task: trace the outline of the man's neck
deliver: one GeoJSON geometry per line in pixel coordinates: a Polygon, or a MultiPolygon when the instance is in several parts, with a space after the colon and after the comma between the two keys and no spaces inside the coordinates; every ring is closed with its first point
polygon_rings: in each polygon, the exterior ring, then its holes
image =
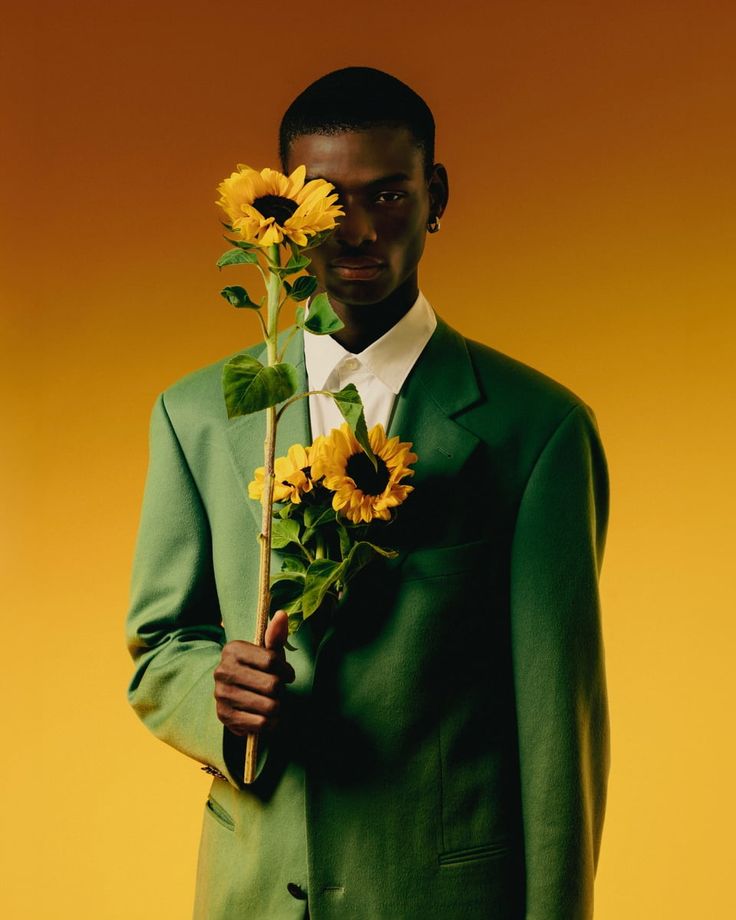
{"type": "Polygon", "coordinates": [[[381,337],[406,315],[416,301],[419,292],[417,276],[414,275],[398,288],[385,300],[374,304],[358,305],[341,303],[330,297],[331,305],[344,324],[344,328],[332,336],[343,348],[352,353],[359,353],[381,337]]]}

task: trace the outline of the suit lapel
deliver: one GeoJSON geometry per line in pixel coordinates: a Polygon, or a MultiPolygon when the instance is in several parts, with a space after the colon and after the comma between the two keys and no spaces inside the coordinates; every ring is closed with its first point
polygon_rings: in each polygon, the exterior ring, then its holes
{"type": "Polygon", "coordinates": [[[463,338],[438,317],[438,325],[428,344],[418,359],[397,399],[389,429],[389,435],[398,435],[402,441],[411,441],[419,457],[412,483],[416,487],[440,477],[451,477],[460,470],[478,443],[476,436],[455,421],[454,417],[481,398],[475,374],[463,338]]]}
{"type": "MultiPolygon", "coordinates": [[[[265,412],[262,411],[228,421],[226,431],[232,460],[249,508],[259,526],[261,522],[261,508],[259,503],[249,498],[247,494],[248,483],[252,481],[255,469],[264,465],[263,451],[265,436],[265,412]]],[[[306,445],[311,443],[307,398],[296,402],[287,409],[277,427],[276,457],[285,455],[292,444],[299,443],[306,445]]],[[[289,343],[284,360],[294,365],[298,376],[298,392],[303,392],[307,389],[303,347],[303,333],[298,329],[289,343]]],[[[265,346],[257,356],[260,361],[266,363],[266,351],[265,346]]],[[[282,342],[290,330],[286,329],[280,336],[282,342]]]]}

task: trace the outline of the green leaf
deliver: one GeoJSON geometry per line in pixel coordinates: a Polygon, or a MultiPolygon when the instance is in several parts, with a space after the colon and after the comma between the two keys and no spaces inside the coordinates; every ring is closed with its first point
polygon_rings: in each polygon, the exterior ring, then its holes
{"type": "Polygon", "coordinates": [[[229,419],[246,413],[242,408],[242,401],[245,394],[258,374],[264,369],[264,365],[255,358],[246,354],[240,354],[226,363],[223,368],[222,384],[228,416],[229,419]]]}
{"type": "Polygon", "coordinates": [[[257,262],[257,256],[250,251],[238,247],[229,250],[219,257],[216,263],[218,269],[222,269],[224,266],[238,264],[252,264],[257,262]]]}
{"type": "MultiPolygon", "coordinates": [[[[289,635],[292,635],[298,631],[303,622],[303,616],[300,610],[293,613],[289,613],[288,618],[288,629],[289,635]]],[[[297,651],[297,648],[293,646],[287,641],[284,646],[290,651],[297,651]]]]}
{"type": "Polygon", "coordinates": [[[335,522],[336,513],[330,504],[325,506],[321,505],[313,505],[306,508],[304,516],[304,522],[307,527],[314,528],[328,521],[335,522]]]}
{"type": "Polygon", "coordinates": [[[296,369],[292,364],[282,363],[264,368],[253,381],[245,396],[245,406],[246,412],[250,413],[273,406],[287,399],[296,393],[298,386],[298,377],[296,369]]]}
{"type": "Polygon", "coordinates": [[[339,577],[342,564],[329,559],[319,559],[311,563],[307,571],[302,602],[303,615],[305,619],[313,614],[320,606],[330,588],[339,577]]]}
{"type": "Polygon", "coordinates": [[[287,579],[276,576],[272,581],[270,592],[271,598],[270,609],[272,613],[282,608],[288,614],[299,612],[302,608],[302,598],[304,582],[303,577],[299,579],[287,579]]]}
{"type": "Polygon", "coordinates": [[[291,519],[282,519],[278,518],[273,520],[272,525],[272,548],[276,549],[280,549],[285,547],[291,543],[299,543],[300,526],[298,521],[291,519]]]}
{"type": "Polygon", "coordinates": [[[316,247],[320,245],[334,233],[335,228],[330,228],[332,229],[325,230],[315,234],[308,239],[307,245],[301,247],[302,252],[316,247]]]}
{"type": "Polygon", "coordinates": [[[303,543],[307,544],[313,537],[318,528],[327,524],[335,525],[336,519],[336,513],[331,505],[323,506],[318,505],[316,506],[308,506],[305,511],[304,516],[305,531],[303,537],[303,543]]]}
{"type": "Polygon", "coordinates": [[[244,354],[237,356],[226,363],[223,369],[223,388],[228,416],[230,418],[248,414],[276,405],[295,394],[298,387],[297,371],[292,365],[284,363],[265,367],[256,359],[244,354]]]}
{"type": "Polygon", "coordinates": [[[302,275],[297,278],[289,291],[289,297],[297,302],[304,301],[312,295],[318,284],[317,279],[311,275],[302,275]]]}
{"type": "MultiPolygon", "coordinates": [[[[255,250],[259,248],[253,244],[242,240],[232,239],[226,236],[222,237],[232,245],[246,251],[255,250]]],[[[233,230],[229,226],[228,229],[233,230]]]]}
{"type": "Polygon", "coordinates": [[[340,580],[345,584],[377,556],[388,558],[395,558],[397,555],[396,551],[383,548],[366,541],[361,541],[354,544],[341,566],[340,580]]]}
{"type": "MultiPolygon", "coordinates": [[[[298,584],[301,590],[304,584],[306,571],[306,565],[303,572],[299,573],[300,572],[282,571],[271,576],[271,587],[273,587],[276,583],[291,582],[298,584]]],[[[290,557],[294,559],[299,557],[290,557]]]]}
{"type": "Polygon", "coordinates": [[[292,255],[286,264],[282,266],[272,266],[270,269],[273,273],[278,275],[281,279],[304,270],[311,262],[309,258],[302,256],[297,257],[292,255]]]}
{"type": "MultiPolygon", "coordinates": [[[[296,631],[302,620],[308,618],[320,608],[329,592],[339,584],[345,584],[377,556],[392,558],[397,555],[395,551],[385,549],[365,541],[359,541],[352,546],[342,562],[319,558],[306,567],[300,557],[293,555],[285,556],[281,572],[271,578],[271,610],[283,609],[288,613],[291,625],[292,614],[302,613],[302,617],[294,621],[294,627],[292,631],[296,631]]],[[[298,525],[293,521],[276,521],[280,525],[297,525],[289,528],[290,533],[278,534],[278,542],[298,542],[298,525]]],[[[277,542],[274,530],[274,548],[277,542]]]]}
{"type": "Polygon", "coordinates": [[[295,311],[295,322],[298,327],[304,329],[304,320],[306,311],[304,305],[298,305],[295,311]]]}
{"type": "Polygon", "coordinates": [[[241,286],[228,286],[219,292],[226,300],[234,306],[239,308],[260,309],[260,306],[251,300],[248,295],[246,290],[241,286]]]}
{"type": "Polygon", "coordinates": [[[394,551],[385,549],[365,541],[361,541],[353,545],[343,562],[338,562],[328,559],[315,560],[307,569],[302,600],[303,615],[305,619],[318,610],[330,589],[340,583],[345,584],[377,556],[392,558],[398,554],[394,551]]]}
{"type": "Polygon", "coordinates": [[[288,268],[292,268],[295,272],[305,270],[311,263],[311,259],[303,255],[295,256],[293,254],[286,266],[288,268]]]}
{"type": "Polygon", "coordinates": [[[281,569],[282,573],[297,573],[302,575],[306,572],[307,566],[304,559],[300,556],[288,554],[283,556],[281,569]]]}
{"type": "Polygon", "coordinates": [[[305,329],[313,334],[320,335],[332,334],[344,328],[344,324],[334,311],[326,293],[320,293],[310,302],[308,316],[303,325],[305,329]]]}
{"type": "Polygon", "coordinates": [[[358,391],[354,384],[350,383],[341,390],[331,394],[339,410],[355,435],[358,442],[362,447],[374,467],[377,468],[377,460],[371,448],[361,399],[358,391]]]}
{"type": "Polygon", "coordinates": [[[352,543],[349,532],[342,522],[338,520],[338,537],[341,556],[344,560],[349,554],[352,543]]]}

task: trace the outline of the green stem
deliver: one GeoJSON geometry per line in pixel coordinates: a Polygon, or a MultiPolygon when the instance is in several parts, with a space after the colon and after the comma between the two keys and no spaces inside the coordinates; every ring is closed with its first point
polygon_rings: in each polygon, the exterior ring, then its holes
{"type": "MultiPolygon", "coordinates": [[[[267,307],[267,324],[268,336],[267,340],[268,354],[268,365],[277,364],[277,352],[278,320],[282,288],[282,281],[275,272],[269,272],[267,283],[268,302],[267,307]]],[[[275,244],[269,248],[268,256],[269,264],[280,265],[279,245],[275,244]]]]}
{"type": "Polygon", "coordinates": [[[288,407],[303,398],[313,395],[324,395],[333,397],[334,395],[333,391],[319,389],[321,390],[310,390],[293,396],[282,405],[277,414],[277,419],[280,420],[282,415],[288,407]]]}
{"type": "Polygon", "coordinates": [[[299,328],[295,325],[290,332],[287,337],[285,341],[282,349],[278,356],[279,364],[283,359],[284,357],[289,345],[298,329],[299,328]]]}
{"type": "Polygon", "coordinates": [[[266,325],[263,318],[261,310],[254,311],[257,317],[262,331],[264,342],[267,341],[268,335],[266,325]]]}
{"type": "MultiPolygon", "coordinates": [[[[262,520],[259,538],[259,586],[254,645],[263,646],[270,605],[270,570],[272,535],[275,444],[278,418],[275,406],[266,410],[266,433],[264,443],[264,486],[262,494],[262,520]]],[[[279,276],[269,271],[267,282],[267,316],[265,325],[268,367],[278,363],[277,347],[279,302],[281,296],[282,286],[279,276]]],[[[245,758],[244,783],[251,784],[255,778],[258,750],[258,735],[250,733],[247,738],[245,758]]],[[[273,245],[266,256],[270,264],[279,264],[280,254],[278,245],[273,245]]]]}

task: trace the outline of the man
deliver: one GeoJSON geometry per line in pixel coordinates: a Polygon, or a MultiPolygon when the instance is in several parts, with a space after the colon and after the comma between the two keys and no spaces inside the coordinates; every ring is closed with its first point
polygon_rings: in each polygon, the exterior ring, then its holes
{"type": "MultiPolygon", "coordinates": [[[[389,532],[399,560],[367,569],[330,621],[315,614],[289,641],[283,611],[270,621],[264,650],[250,644],[256,607],[258,508],[247,499],[247,483],[262,460],[263,419],[252,415],[228,423],[221,393],[222,362],[184,378],[159,397],[152,418],[150,464],[135,565],[127,635],[136,666],[129,699],[153,733],[205,765],[214,778],[205,808],[194,916],[211,920],[304,918],[358,920],[446,918],[469,920],[580,920],[591,917],[608,773],[608,720],[597,588],[609,507],[606,466],[592,411],[573,393],[541,374],[491,349],[464,339],[437,317],[418,287],[418,265],[428,232],[437,232],[448,198],[447,172],[434,161],[434,121],[424,102],[402,82],[370,68],[347,68],[317,80],[292,103],[281,125],[281,154],[286,172],[304,162],[308,177],[324,177],[336,186],[346,215],[332,237],[311,252],[313,272],[346,326],[332,339],[294,337],[288,354],[312,389],[356,383],[364,399],[369,426],[380,420],[418,453],[414,489],[389,532]],[[241,784],[244,735],[260,733],[258,777],[250,787],[241,784]]],[[[329,404],[313,397],[287,412],[279,429],[278,454],[340,423],[329,404]]],[[[478,292],[477,309],[492,309],[478,292]]]]}

